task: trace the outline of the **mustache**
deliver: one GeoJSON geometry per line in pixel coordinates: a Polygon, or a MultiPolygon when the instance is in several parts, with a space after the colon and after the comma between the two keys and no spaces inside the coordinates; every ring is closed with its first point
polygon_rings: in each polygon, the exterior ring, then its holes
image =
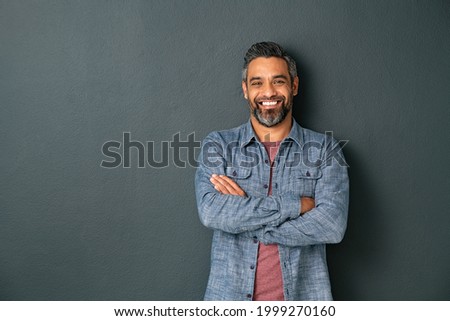
{"type": "Polygon", "coordinates": [[[283,101],[286,99],[282,96],[272,96],[268,97],[266,96],[262,96],[264,97],[259,97],[254,99],[255,102],[258,103],[265,101],[274,100],[278,100],[283,101]]]}

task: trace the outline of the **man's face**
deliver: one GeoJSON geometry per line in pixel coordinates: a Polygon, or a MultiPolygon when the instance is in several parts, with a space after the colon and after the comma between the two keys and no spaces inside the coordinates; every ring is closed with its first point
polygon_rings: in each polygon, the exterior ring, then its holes
{"type": "Polygon", "coordinates": [[[282,122],[291,112],[293,103],[293,96],[297,95],[298,89],[298,76],[291,81],[286,61],[282,58],[272,57],[268,58],[260,57],[251,61],[248,66],[247,77],[247,81],[242,83],[244,96],[248,101],[252,116],[261,124],[266,127],[272,127],[282,122]]]}

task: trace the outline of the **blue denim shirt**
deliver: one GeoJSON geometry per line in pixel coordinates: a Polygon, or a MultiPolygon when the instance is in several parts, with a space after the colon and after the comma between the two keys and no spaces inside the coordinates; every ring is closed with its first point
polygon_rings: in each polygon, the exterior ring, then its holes
{"type": "Polygon", "coordinates": [[[205,300],[252,300],[259,242],[266,244],[278,244],[285,296],[285,300],[332,300],[326,257],[326,243],[336,243],[341,241],[346,230],[349,190],[347,167],[340,147],[334,138],[301,127],[294,121],[289,135],[281,143],[273,166],[272,195],[267,195],[270,176],[270,161],[263,144],[257,139],[250,122],[236,128],[210,133],[203,141],[195,180],[196,196],[200,220],[205,226],[214,230],[211,254],[211,267],[205,300]],[[209,180],[213,173],[226,175],[235,180],[246,193],[247,197],[219,194],[209,180]],[[315,208],[301,216],[300,199],[303,195],[315,198],[315,208]]]}

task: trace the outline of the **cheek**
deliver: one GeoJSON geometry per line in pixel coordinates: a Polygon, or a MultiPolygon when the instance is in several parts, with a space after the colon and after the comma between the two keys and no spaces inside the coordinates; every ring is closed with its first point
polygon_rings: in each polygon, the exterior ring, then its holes
{"type": "Polygon", "coordinates": [[[283,90],[282,95],[288,100],[292,98],[294,95],[296,93],[290,90],[283,90]]]}
{"type": "Polygon", "coordinates": [[[254,102],[255,100],[258,96],[258,95],[252,92],[247,92],[247,97],[249,98],[247,98],[249,101],[254,102]]]}

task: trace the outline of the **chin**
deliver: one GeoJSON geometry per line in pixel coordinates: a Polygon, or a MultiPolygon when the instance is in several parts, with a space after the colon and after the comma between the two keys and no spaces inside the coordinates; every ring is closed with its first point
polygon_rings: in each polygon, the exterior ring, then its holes
{"type": "Polygon", "coordinates": [[[284,106],[278,109],[268,110],[263,110],[260,108],[253,109],[253,115],[258,122],[259,123],[265,127],[270,128],[275,126],[283,122],[287,117],[289,115],[290,109],[286,108],[284,106]]]}

